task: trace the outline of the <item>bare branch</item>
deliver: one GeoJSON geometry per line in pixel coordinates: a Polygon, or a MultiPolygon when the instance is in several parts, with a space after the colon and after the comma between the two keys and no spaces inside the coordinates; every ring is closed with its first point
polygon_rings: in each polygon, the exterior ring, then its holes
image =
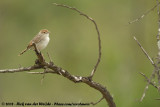
{"type": "MultiPolygon", "coordinates": [[[[101,58],[101,44],[100,35],[97,25],[94,20],[85,14],[84,14],[75,8],[70,7],[65,5],[55,4],[55,5],[64,7],[69,8],[78,12],[82,15],[85,16],[85,17],[93,22],[96,28],[98,34],[99,48],[99,57],[97,62],[94,68],[94,69],[91,74],[91,78],[89,77],[85,77],[72,75],[66,70],[62,69],[62,68],[57,66],[53,63],[49,63],[44,60],[46,59],[44,59],[42,54],[39,51],[36,46],[36,44],[34,44],[35,50],[35,52],[37,56],[38,60],[36,61],[36,65],[26,68],[11,69],[5,70],[0,70],[0,73],[13,72],[20,72],[33,70],[38,69],[45,69],[45,72],[29,72],[27,73],[34,74],[43,74],[43,75],[47,73],[60,74],[58,75],[62,76],[75,83],[84,83],[93,88],[99,91],[103,96],[104,97],[97,102],[97,103],[101,101],[103,99],[105,99],[107,102],[109,106],[110,107],[116,107],[115,103],[114,102],[112,97],[107,89],[102,85],[98,83],[93,81],[92,78],[97,68],[101,58]]],[[[51,62],[52,62],[50,56],[49,57],[51,62]]]]}
{"type": "Polygon", "coordinates": [[[103,96],[101,99],[94,103],[95,102],[91,102],[92,105],[95,105],[102,101],[104,98],[103,96]]]}
{"type": "Polygon", "coordinates": [[[154,62],[145,50],[140,43],[136,38],[135,36],[134,39],[138,44],[146,56],[154,67],[156,67],[155,63],[154,62]]]}
{"type": "MultiPolygon", "coordinates": [[[[81,101],[81,99],[80,99],[78,103],[82,102],[81,101]]],[[[75,106],[78,107],[79,107],[79,105],[75,106]]]]}
{"type": "Polygon", "coordinates": [[[160,15],[159,6],[159,2],[160,1],[156,0],[157,2],[157,8],[158,20],[158,32],[157,37],[157,41],[159,41],[160,29],[160,15]]]}
{"type": "MultiPolygon", "coordinates": [[[[102,85],[93,81],[92,81],[87,77],[77,76],[71,75],[68,71],[64,70],[61,68],[55,65],[49,64],[51,63],[43,62],[44,65],[40,65],[39,67],[39,69],[44,67],[42,66],[47,66],[49,68],[53,70],[49,70],[45,72],[27,72],[33,74],[38,74],[51,73],[58,74],[60,72],[61,75],[66,78],[74,82],[75,83],[81,83],[81,82],[86,84],[95,89],[101,92],[104,97],[108,103],[109,105],[109,107],[116,107],[116,106],[114,102],[112,97],[106,88],[107,87],[105,87],[102,85]]],[[[25,71],[30,71],[31,69],[27,70],[25,71]]],[[[4,73],[2,72],[0,72],[0,73],[4,73]]],[[[6,72],[8,71],[3,71],[6,72]]],[[[13,70],[12,72],[14,72],[13,70]]],[[[22,70],[21,71],[22,73],[22,70]]]]}
{"type": "Polygon", "coordinates": [[[140,72],[141,75],[144,76],[147,81],[147,83],[144,89],[144,91],[140,100],[142,103],[142,99],[143,100],[148,89],[149,85],[150,84],[156,88],[158,89],[158,88],[152,81],[153,76],[156,72],[156,70],[154,70],[151,75],[149,79],[145,74],[144,74],[140,72]]]}
{"type": "Polygon", "coordinates": [[[39,65],[32,65],[34,66],[27,67],[23,67],[15,69],[8,69],[0,70],[0,73],[11,73],[18,72],[29,71],[38,69],[43,68],[39,65]]]}
{"type": "Polygon", "coordinates": [[[150,84],[147,84],[145,88],[141,98],[140,101],[141,101],[141,103],[144,98],[146,94],[147,89],[148,91],[148,85],[150,84]]]}
{"type": "MultiPolygon", "coordinates": [[[[94,68],[91,73],[91,76],[87,78],[88,77],[73,76],[71,76],[68,72],[64,70],[62,72],[58,71],[65,77],[66,77],[74,82],[79,82],[83,82],[96,89],[100,91],[101,92],[108,103],[110,107],[114,107],[116,106],[114,102],[113,103],[113,99],[109,92],[106,90],[106,88],[101,85],[96,83],[92,81],[92,77],[93,77],[100,62],[101,58],[101,42],[100,35],[98,27],[96,23],[92,18],[78,10],[78,9],[65,5],[61,4],[53,3],[54,5],[63,7],[71,9],[77,12],[81,15],[85,16],[85,17],[93,22],[96,28],[96,29],[98,36],[98,41],[99,51],[99,55],[96,65],[95,64],[94,68]],[[104,89],[105,91],[107,93],[104,93],[104,89]],[[65,75],[67,74],[68,76],[65,75]],[[78,78],[78,81],[77,80],[78,78]]],[[[55,72],[56,70],[54,68],[52,69],[52,66],[50,69],[54,70],[55,72]]]]}
{"type": "MultiPolygon", "coordinates": [[[[97,90],[100,91],[103,96],[108,103],[109,107],[116,107],[115,103],[114,103],[113,99],[108,90],[104,86],[100,84],[90,80],[89,77],[75,76],[70,74],[68,71],[64,70],[61,68],[57,66],[52,64],[45,61],[46,62],[40,62],[40,64],[39,65],[35,65],[31,67],[27,68],[14,69],[4,70],[0,70],[0,73],[11,72],[19,72],[28,71],[36,69],[44,69],[44,66],[50,69],[53,69],[51,70],[47,70],[44,72],[29,72],[27,73],[36,74],[40,74],[49,73],[60,74],[64,77],[70,80],[75,83],[84,83],[97,90]]],[[[43,56],[38,56],[36,57],[40,58],[43,56]]],[[[40,55],[42,54],[38,54],[36,55],[40,55]]]]}
{"type": "Polygon", "coordinates": [[[33,74],[45,74],[47,72],[28,72],[26,73],[33,74]]]}
{"type": "Polygon", "coordinates": [[[145,77],[145,78],[147,82],[147,83],[142,96],[140,100],[141,101],[143,100],[146,94],[147,89],[148,91],[149,84],[151,85],[160,91],[160,76],[159,72],[160,56],[160,36],[159,38],[160,34],[160,17],[159,4],[160,4],[159,0],[156,0],[157,4],[152,8],[145,13],[140,17],[128,23],[130,24],[140,20],[141,19],[145,17],[143,16],[145,16],[152,11],[157,7],[158,21],[158,33],[156,38],[157,38],[158,54],[158,58],[155,59],[158,59],[154,62],[149,55],[142,46],[136,38],[135,36],[134,38],[135,40],[138,44],[145,55],[149,60],[153,66],[154,67],[154,71],[153,69],[152,73],[149,78],[144,74],[143,73],[139,73],[144,77],[145,77]],[[157,74],[158,84],[155,84],[155,82],[151,80],[155,77],[155,74],[157,74]]]}
{"type": "Polygon", "coordinates": [[[154,87],[158,89],[158,87],[147,77],[144,73],[140,72],[141,75],[145,77],[146,81],[154,87]]]}
{"type": "MultiPolygon", "coordinates": [[[[157,57],[158,55],[157,62],[157,67],[160,62],[160,37],[159,39],[160,33],[160,15],[159,6],[159,2],[160,1],[156,0],[157,2],[157,8],[158,22],[158,28],[157,41],[158,50],[158,54],[157,57]]],[[[157,87],[160,87],[160,77],[159,70],[157,70],[156,74],[157,72],[157,74],[159,86],[157,87]]],[[[160,89],[159,88],[159,90],[160,90],[160,89]]]]}
{"type": "Polygon", "coordinates": [[[134,20],[127,23],[131,24],[138,21],[142,19],[152,11],[160,4],[160,2],[158,2],[155,6],[150,9],[143,14],[141,16],[134,20]]]}
{"type": "Polygon", "coordinates": [[[94,68],[91,73],[90,79],[92,79],[92,77],[93,77],[100,62],[101,58],[101,44],[100,33],[98,27],[96,23],[93,19],[94,18],[92,18],[87,15],[83,13],[79,10],[73,7],[72,7],[62,4],[53,3],[54,5],[63,7],[68,8],[77,12],[81,15],[86,17],[88,19],[94,23],[98,36],[98,40],[99,52],[99,56],[97,62],[94,67],[94,68]]]}
{"type": "Polygon", "coordinates": [[[26,73],[33,74],[45,74],[50,73],[57,74],[61,75],[57,72],[52,70],[47,70],[44,72],[28,72],[26,73]]]}
{"type": "Polygon", "coordinates": [[[157,73],[158,69],[158,67],[157,66],[148,54],[145,50],[140,43],[136,38],[135,36],[134,39],[140,47],[143,52],[145,55],[149,60],[154,67],[155,70],[153,71],[151,77],[150,75],[150,79],[149,79],[142,73],[140,74],[144,76],[147,81],[147,84],[145,88],[142,96],[140,100],[141,101],[144,99],[146,91],[148,90],[148,85],[150,84],[157,88],[159,87],[156,86],[151,82],[154,74],[157,73]]]}
{"type": "Polygon", "coordinates": [[[145,88],[142,96],[140,100],[141,101],[144,99],[146,91],[148,90],[148,85],[150,84],[154,86],[154,87],[158,87],[153,84],[151,83],[153,82],[151,82],[154,74],[157,73],[158,69],[158,67],[157,66],[148,54],[145,50],[140,43],[136,38],[135,36],[134,39],[140,47],[143,52],[145,55],[149,60],[154,67],[155,70],[153,71],[151,77],[150,75],[150,79],[148,79],[142,72],[141,75],[142,75],[146,78],[147,82],[147,84],[145,88]]]}
{"type": "Polygon", "coordinates": [[[144,99],[145,95],[145,94],[148,89],[149,84],[150,84],[156,88],[158,89],[158,88],[152,81],[152,80],[154,77],[154,76],[157,72],[157,68],[155,66],[155,68],[150,76],[150,78],[148,78],[145,74],[141,73],[140,74],[145,77],[145,78],[147,81],[147,83],[144,89],[144,91],[140,100],[141,101],[144,99]]]}
{"type": "Polygon", "coordinates": [[[47,53],[48,57],[50,61],[50,63],[54,63],[53,62],[48,52],[47,53]]]}

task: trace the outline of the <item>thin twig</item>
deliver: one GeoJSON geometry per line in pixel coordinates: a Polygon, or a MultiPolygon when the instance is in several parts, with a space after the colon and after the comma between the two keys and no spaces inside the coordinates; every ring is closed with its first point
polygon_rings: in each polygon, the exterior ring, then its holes
{"type": "Polygon", "coordinates": [[[158,67],[156,65],[152,59],[145,50],[140,43],[136,38],[135,36],[134,39],[136,42],[137,42],[141,49],[149,60],[154,67],[158,67]]]}
{"type": "MultiPolygon", "coordinates": [[[[149,60],[154,67],[155,70],[153,71],[151,77],[150,75],[150,79],[148,79],[149,81],[148,81],[143,93],[143,94],[140,100],[141,101],[144,99],[146,91],[148,90],[148,86],[150,83],[151,80],[152,81],[153,76],[157,71],[158,66],[157,68],[157,66],[148,54],[145,50],[140,43],[136,38],[135,36],[134,39],[140,47],[143,52],[145,55],[149,60]]],[[[144,76],[144,75],[143,74],[143,76],[144,76]]]]}
{"type": "Polygon", "coordinates": [[[158,20],[158,30],[157,39],[157,43],[159,41],[160,29],[160,15],[159,6],[159,2],[160,1],[156,0],[157,2],[157,8],[158,20]]]}
{"type": "Polygon", "coordinates": [[[47,70],[44,72],[28,72],[26,73],[33,74],[45,74],[50,73],[57,74],[61,75],[57,72],[52,70],[47,70]]]}
{"type": "Polygon", "coordinates": [[[145,86],[144,91],[141,98],[140,99],[141,103],[142,102],[146,94],[146,92],[148,89],[149,82],[148,84],[147,82],[146,88],[145,86]]]}
{"type": "Polygon", "coordinates": [[[95,65],[93,70],[92,70],[90,78],[92,79],[92,77],[93,77],[100,62],[101,58],[101,44],[100,33],[98,27],[96,23],[93,19],[94,18],[92,18],[87,15],[83,13],[79,10],[73,7],[72,7],[65,5],[61,4],[53,3],[54,5],[63,7],[71,9],[77,12],[81,15],[84,16],[88,19],[94,23],[98,36],[98,40],[99,54],[98,59],[96,64],[95,65]]]}
{"type": "Polygon", "coordinates": [[[34,66],[27,67],[23,67],[15,69],[8,69],[0,70],[0,73],[12,73],[24,71],[29,71],[38,69],[43,68],[39,65],[32,65],[34,66]]]}
{"type": "Polygon", "coordinates": [[[41,80],[41,85],[42,85],[45,77],[45,73],[44,73],[41,80]]]}
{"type": "Polygon", "coordinates": [[[142,19],[152,11],[160,4],[160,2],[158,2],[155,6],[150,9],[143,14],[141,16],[134,20],[127,23],[131,24],[138,21],[142,19]]]}
{"type": "Polygon", "coordinates": [[[98,101],[94,103],[95,102],[91,102],[90,104],[95,105],[102,101],[104,98],[103,96],[102,98],[98,100],[98,101]]]}
{"type": "Polygon", "coordinates": [[[47,53],[47,54],[49,58],[50,62],[53,62],[48,52],[47,53]]]}
{"type": "MultiPolygon", "coordinates": [[[[81,99],[77,102],[79,103],[83,100],[81,99]]],[[[75,106],[78,107],[79,107],[79,105],[75,106]]]]}
{"type": "Polygon", "coordinates": [[[47,72],[28,72],[26,73],[33,74],[45,74],[47,72]]]}
{"type": "MultiPolygon", "coordinates": [[[[156,0],[158,5],[157,5],[157,9],[158,19],[158,29],[157,40],[158,52],[157,65],[160,63],[160,40],[159,35],[160,37],[160,17],[159,4],[158,4],[159,2],[160,1],[156,0]]],[[[158,82],[159,86],[157,87],[160,87],[160,77],[159,70],[157,70],[157,74],[158,82]]]]}
{"type": "Polygon", "coordinates": [[[42,86],[45,76],[46,72],[45,74],[46,70],[47,69],[44,69],[44,73],[41,80],[41,84],[42,86]]]}
{"type": "MultiPolygon", "coordinates": [[[[99,91],[103,96],[107,103],[108,103],[109,107],[116,107],[116,104],[114,102],[112,97],[110,93],[105,86],[104,86],[99,83],[95,82],[88,77],[85,77],[72,75],[66,70],[62,69],[62,68],[57,66],[54,64],[53,64],[46,62],[41,53],[39,52],[38,51],[35,44],[34,43],[35,48],[35,52],[38,58],[38,63],[32,67],[32,66],[28,68],[11,69],[7,70],[0,70],[0,73],[9,72],[19,72],[28,71],[36,69],[43,69],[45,68],[50,69],[43,72],[30,72],[28,73],[35,74],[42,74],[49,73],[60,74],[58,75],[62,76],[67,79],[75,83],[84,83],[93,88],[99,91]]],[[[86,15],[82,13],[75,8],[70,7],[63,5],[60,6],[70,8],[74,10],[75,10],[92,21],[93,21],[96,27],[98,35],[99,45],[99,57],[97,63],[94,69],[95,69],[94,73],[95,72],[98,65],[100,61],[101,55],[101,46],[100,37],[99,33],[98,28],[94,20],[86,15]]]]}
{"type": "Polygon", "coordinates": [[[145,74],[141,73],[140,74],[145,77],[145,78],[147,81],[146,88],[145,86],[144,91],[140,100],[141,101],[143,100],[145,96],[149,86],[149,84],[156,88],[156,89],[160,90],[160,81],[159,68],[158,64],[160,63],[160,57],[159,59],[160,55],[160,37],[159,39],[160,33],[160,15],[159,6],[160,2],[157,0],[156,0],[157,4],[152,8],[150,9],[140,17],[128,23],[130,24],[138,21],[143,18],[149,13],[155,9],[157,6],[158,21],[158,33],[156,38],[157,38],[158,53],[158,57],[156,62],[153,61],[149,55],[142,46],[136,38],[135,36],[134,38],[135,40],[138,44],[145,55],[149,60],[154,67],[154,69],[151,75],[150,74],[150,78],[148,78],[145,74]],[[152,81],[153,77],[154,79],[155,74],[157,74],[159,84],[158,86],[153,82],[152,81]]]}
{"type": "Polygon", "coordinates": [[[152,85],[154,87],[158,89],[158,87],[147,77],[144,73],[140,72],[141,75],[144,76],[148,83],[152,85]]]}
{"type": "Polygon", "coordinates": [[[144,76],[146,75],[142,73],[141,75],[143,75],[147,81],[147,83],[144,89],[144,91],[140,100],[141,101],[144,99],[146,92],[148,89],[149,84],[150,84],[153,86],[158,89],[158,88],[153,82],[151,83],[152,79],[153,79],[156,72],[157,72],[157,68],[155,68],[150,76],[150,78],[147,78],[147,76],[144,76]],[[153,85],[152,84],[153,83],[153,85]]]}

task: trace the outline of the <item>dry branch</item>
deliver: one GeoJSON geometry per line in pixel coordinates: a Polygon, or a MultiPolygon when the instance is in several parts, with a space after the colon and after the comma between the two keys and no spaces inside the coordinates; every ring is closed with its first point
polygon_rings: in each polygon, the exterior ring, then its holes
{"type": "Polygon", "coordinates": [[[103,96],[102,98],[98,100],[98,101],[94,103],[95,102],[91,102],[92,105],[95,105],[102,101],[104,98],[103,96]]]}
{"type": "Polygon", "coordinates": [[[160,29],[160,15],[159,6],[159,2],[160,1],[156,0],[157,2],[157,8],[158,20],[158,30],[157,39],[157,43],[159,41],[160,29]]]}
{"type": "Polygon", "coordinates": [[[144,91],[140,100],[141,101],[144,99],[146,92],[148,89],[148,85],[150,84],[154,86],[155,87],[157,86],[155,84],[151,84],[153,83],[151,82],[153,78],[153,74],[154,76],[156,72],[157,74],[158,70],[157,64],[154,63],[154,62],[146,51],[142,46],[139,41],[138,41],[136,37],[134,37],[134,39],[137,43],[145,55],[149,60],[153,66],[154,68],[154,70],[151,75],[149,79],[148,79],[147,75],[146,77],[143,73],[139,73],[144,76],[147,81],[147,83],[144,89],[144,91]]]}
{"type": "Polygon", "coordinates": [[[101,93],[103,97],[97,102],[95,103],[90,103],[94,105],[95,105],[99,103],[101,100],[105,99],[110,107],[116,107],[115,103],[114,102],[112,97],[109,92],[106,88],[106,87],[102,85],[99,83],[93,81],[92,78],[93,77],[98,66],[101,58],[101,44],[100,35],[96,22],[90,17],[78,10],[78,9],[61,4],[58,4],[54,3],[55,5],[64,7],[69,8],[76,11],[87,18],[87,19],[91,20],[94,24],[95,25],[98,36],[99,56],[96,65],[95,65],[93,70],[90,76],[86,77],[72,75],[66,70],[62,69],[62,68],[55,65],[52,61],[48,53],[48,56],[50,60],[50,62],[46,62],[41,53],[42,52],[39,52],[36,46],[36,44],[34,44],[36,56],[37,56],[38,60],[37,59],[35,65],[30,67],[24,68],[23,67],[16,69],[12,69],[0,70],[0,73],[9,73],[18,72],[29,71],[37,69],[45,69],[45,71],[43,72],[29,72],[27,73],[34,74],[43,74],[43,75],[47,73],[57,74],[66,78],[71,81],[75,83],[84,83],[93,88],[97,90],[101,93]]]}
{"type": "Polygon", "coordinates": [[[140,43],[136,38],[135,36],[134,39],[140,47],[141,49],[149,60],[154,67],[156,67],[155,63],[154,62],[149,55],[145,50],[140,43]]]}
{"type": "Polygon", "coordinates": [[[140,21],[142,19],[152,11],[160,4],[160,2],[158,2],[155,6],[150,9],[143,14],[141,16],[134,20],[127,23],[131,24],[135,22],[140,21]]]}
{"type": "Polygon", "coordinates": [[[63,7],[71,9],[77,12],[81,15],[85,17],[94,23],[98,36],[98,45],[99,49],[98,53],[99,51],[99,56],[97,62],[94,67],[94,68],[91,73],[90,78],[91,80],[94,75],[100,62],[101,58],[101,44],[100,33],[98,27],[96,23],[92,18],[87,15],[83,13],[79,10],[73,7],[72,7],[65,5],[61,4],[53,3],[54,5],[63,7]]]}
{"type": "Polygon", "coordinates": [[[152,72],[152,73],[149,78],[144,74],[143,73],[139,73],[143,76],[144,76],[147,81],[147,83],[142,96],[140,100],[141,101],[143,100],[146,94],[146,92],[148,89],[149,84],[153,86],[160,91],[160,76],[159,72],[160,56],[160,37],[159,39],[160,33],[160,17],[159,4],[160,4],[159,0],[156,0],[157,4],[152,8],[142,15],[142,16],[131,22],[129,22],[130,24],[134,22],[138,21],[144,17],[146,15],[152,11],[157,7],[158,21],[158,33],[156,38],[157,40],[158,52],[157,56],[159,56],[155,59],[158,59],[154,62],[148,54],[144,49],[137,39],[136,38],[135,36],[134,38],[135,40],[140,47],[143,52],[147,58],[148,58],[152,65],[153,65],[154,69],[152,72]],[[154,75],[157,75],[158,83],[158,85],[154,83],[154,80],[152,83],[152,79],[156,76],[154,75]]]}
{"type": "Polygon", "coordinates": [[[157,88],[156,84],[153,83],[144,73],[140,72],[141,75],[144,76],[144,77],[149,84],[150,84],[154,87],[158,89],[158,86],[157,88]]]}
{"type": "Polygon", "coordinates": [[[43,68],[39,65],[32,65],[34,66],[27,67],[23,67],[15,69],[8,69],[0,70],[0,73],[12,73],[25,71],[29,71],[38,69],[43,68]]]}
{"type": "MultiPolygon", "coordinates": [[[[159,6],[159,2],[160,1],[156,0],[157,2],[157,7],[158,21],[158,28],[157,41],[158,50],[158,54],[157,57],[158,55],[157,62],[157,66],[160,62],[160,37],[159,39],[160,33],[160,15],[159,6]]],[[[160,88],[160,77],[159,70],[157,70],[156,74],[157,72],[157,74],[159,86],[158,87],[160,88]]],[[[159,90],[160,92],[160,89],[157,90],[159,90]]]]}
{"type": "MultiPolygon", "coordinates": [[[[40,62],[40,64],[26,68],[20,69],[12,69],[4,70],[0,70],[0,73],[8,73],[19,72],[28,71],[36,69],[43,69],[45,67],[50,68],[48,69],[52,69],[51,70],[44,72],[40,73],[42,72],[29,72],[32,74],[42,74],[47,73],[60,74],[64,77],[70,80],[75,83],[84,83],[97,90],[100,91],[103,96],[108,103],[109,107],[116,107],[115,103],[114,102],[112,97],[107,89],[102,85],[96,82],[95,82],[88,77],[85,77],[72,75],[66,70],[62,69],[62,68],[55,65],[47,62],[46,61],[44,62],[40,62]]],[[[41,55],[43,54],[37,54],[38,56],[36,57],[40,58],[42,57],[41,55]]]]}

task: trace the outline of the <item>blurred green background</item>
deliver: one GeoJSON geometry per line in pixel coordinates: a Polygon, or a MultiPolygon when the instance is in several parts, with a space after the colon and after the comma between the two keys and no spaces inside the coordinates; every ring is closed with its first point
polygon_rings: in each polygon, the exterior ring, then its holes
{"type": "MultiPolygon", "coordinates": [[[[157,21],[158,23],[156,10],[151,13],[141,21],[128,25],[128,22],[138,17],[156,4],[156,1],[146,0],[40,0],[0,0],[0,69],[15,68],[21,66],[25,67],[33,65],[36,58],[36,56],[32,50],[19,57],[18,55],[27,45],[30,40],[42,29],[46,28],[51,32],[50,37],[50,42],[47,48],[42,52],[48,62],[47,51],[50,55],[55,64],[67,70],[74,75],[88,76],[91,72],[98,56],[98,47],[97,34],[94,25],[90,21],[71,10],[64,8],[52,5],[53,2],[61,3],[75,7],[93,18],[96,22],[100,31],[102,43],[102,58],[100,64],[94,77],[95,81],[105,85],[112,95],[117,106],[118,107],[160,107],[160,101],[154,100],[160,97],[156,89],[151,86],[150,85],[143,102],[138,102],[143,93],[146,82],[139,72],[143,72],[148,76],[154,71],[152,66],[141,50],[133,39],[133,36],[136,36],[143,46],[146,49],[150,56],[155,57],[157,53],[156,37],[158,26],[157,21]]],[[[42,85],[41,82],[43,75],[37,75],[27,74],[25,71],[20,73],[12,73],[0,74],[0,101],[17,103],[17,101],[22,102],[61,102],[59,103],[69,102],[96,102],[102,95],[97,91],[84,84],[76,84],[61,76],[50,74],[46,74],[42,85]]],[[[107,105],[106,101],[104,100],[95,107],[103,107],[107,105]]],[[[36,70],[37,73],[44,70],[36,70]]]]}

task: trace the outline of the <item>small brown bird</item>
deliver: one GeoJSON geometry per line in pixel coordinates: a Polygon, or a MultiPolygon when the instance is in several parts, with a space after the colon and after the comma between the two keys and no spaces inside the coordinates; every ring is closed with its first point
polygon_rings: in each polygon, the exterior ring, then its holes
{"type": "Polygon", "coordinates": [[[29,43],[26,49],[19,54],[19,56],[26,52],[27,50],[34,49],[33,43],[35,43],[38,50],[40,51],[44,49],[44,47],[45,49],[48,44],[50,39],[49,36],[50,32],[46,29],[43,29],[41,30],[40,31],[29,43]]]}

